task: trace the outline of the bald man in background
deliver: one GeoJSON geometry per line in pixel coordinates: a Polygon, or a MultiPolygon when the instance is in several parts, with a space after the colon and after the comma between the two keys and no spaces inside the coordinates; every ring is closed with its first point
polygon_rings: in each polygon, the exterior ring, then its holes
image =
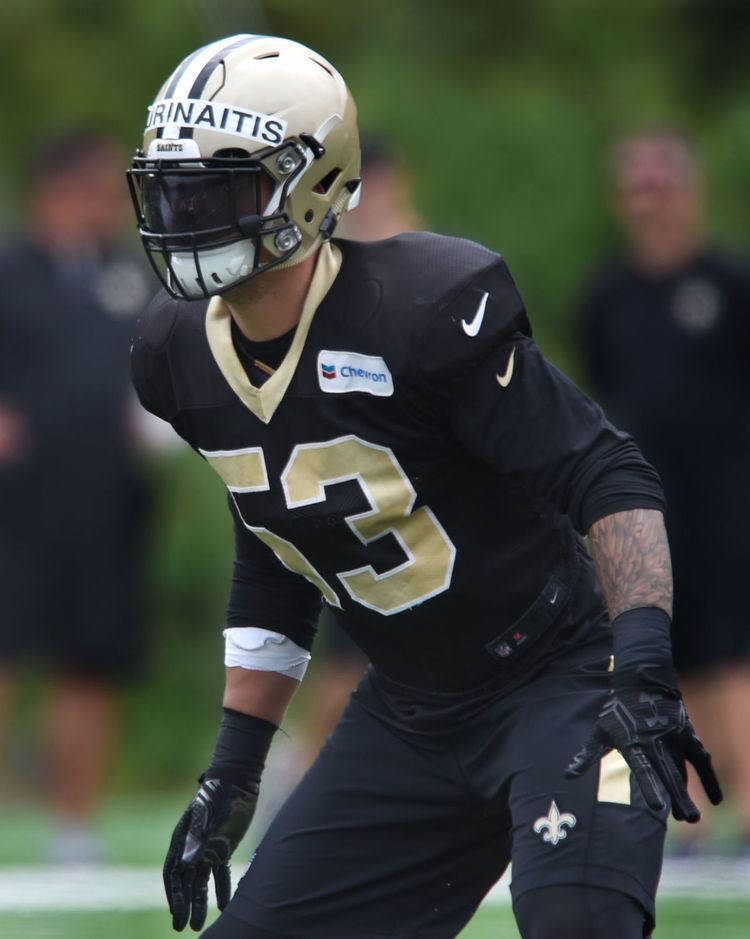
{"type": "Polygon", "coordinates": [[[746,566],[750,550],[750,270],[748,263],[711,244],[705,229],[703,181],[699,157],[688,138],[667,128],[637,132],[619,140],[613,150],[614,209],[626,241],[623,255],[603,266],[590,281],[582,312],[584,356],[591,379],[612,420],[634,435],[663,478],[667,499],[667,521],[675,574],[674,653],[689,711],[732,786],[741,851],[750,856],[750,612],[746,596],[746,566]]]}

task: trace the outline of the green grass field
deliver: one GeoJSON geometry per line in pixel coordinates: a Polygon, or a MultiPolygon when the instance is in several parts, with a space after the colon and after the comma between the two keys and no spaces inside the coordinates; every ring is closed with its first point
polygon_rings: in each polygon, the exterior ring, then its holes
{"type": "MultiPolygon", "coordinates": [[[[153,908],[161,901],[158,869],[176,817],[183,801],[167,795],[163,800],[111,800],[100,819],[100,829],[106,845],[108,862],[125,870],[144,870],[148,886],[153,885],[153,892],[146,902],[137,904],[148,908],[130,909],[120,901],[119,908],[109,909],[100,901],[100,908],[89,911],[50,910],[17,912],[24,904],[13,892],[12,872],[23,871],[26,883],[24,896],[35,894],[34,871],[43,860],[49,824],[36,808],[17,806],[0,814],[0,939],[167,939],[174,936],[166,909],[153,908]],[[6,872],[5,889],[3,893],[3,867],[6,872]]],[[[711,886],[701,867],[698,883],[700,898],[666,896],[658,903],[656,939],[750,939],[750,882],[744,899],[712,899],[711,886]]],[[[462,939],[518,939],[509,904],[485,904],[462,935],[462,939]]],[[[97,899],[87,896],[87,879],[77,871],[63,873],[65,887],[78,898],[83,898],[80,905],[96,907],[97,899]]],[[[238,853],[247,856],[250,851],[241,848],[238,853]]],[[[714,873],[717,889],[723,886],[714,873]]],[[[745,895],[742,887],[737,896],[745,895]]],[[[687,893],[684,886],[678,892],[687,893]]]]}
{"type": "MultiPolygon", "coordinates": [[[[5,939],[168,939],[175,936],[166,913],[155,911],[132,912],[112,911],[108,912],[0,915],[0,935],[5,939]]],[[[750,933],[750,902],[670,900],[662,903],[659,910],[659,923],[655,935],[659,939],[746,939],[750,933]]],[[[519,939],[509,907],[483,907],[462,935],[462,939],[519,939]]]]}

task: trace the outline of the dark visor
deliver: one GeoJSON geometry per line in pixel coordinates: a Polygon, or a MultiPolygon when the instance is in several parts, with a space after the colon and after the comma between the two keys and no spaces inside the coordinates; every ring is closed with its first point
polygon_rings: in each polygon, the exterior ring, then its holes
{"type": "Polygon", "coordinates": [[[239,217],[261,214],[261,172],[184,172],[167,171],[139,174],[141,209],[147,229],[152,233],[170,235],[193,233],[226,233],[228,229],[237,230],[239,217]]]}

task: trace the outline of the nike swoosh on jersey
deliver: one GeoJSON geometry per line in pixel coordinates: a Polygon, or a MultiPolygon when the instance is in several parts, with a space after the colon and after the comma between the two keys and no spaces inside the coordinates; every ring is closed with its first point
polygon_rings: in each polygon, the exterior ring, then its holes
{"type": "Polygon", "coordinates": [[[511,352],[505,372],[501,375],[496,372],[496,379],[498,384],[502,387],[508,387],[513,375],[514,364],[515,346],[511,352]]]}
{"type": "Polygon", "coordinates": [[[482,297],[476,312],[470,323],[462,318],[462,326],[464,333],[470,337],[475,337],[478,333],[481,327],[484,318],[486,306],[489,294],[485,292],[482,297]]]}

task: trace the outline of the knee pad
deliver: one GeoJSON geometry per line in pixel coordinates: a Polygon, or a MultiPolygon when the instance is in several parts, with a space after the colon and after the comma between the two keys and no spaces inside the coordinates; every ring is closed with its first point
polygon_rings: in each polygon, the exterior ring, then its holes
{"type": "Polygon", "coordinates": [[[226,912],[221,914],[215,922],[200,935],[199,939],[288,939],[280,934],[269,932],[247,923],[226,912]]]}
{"type": "Polygon", "coordinates": [[[522,939],[644,939],[647,927],[646,913],[636,900],[618,891],[586,885],[561,885],[541,888],[524,893],[514,904],[514,912],[522,939]]]}

